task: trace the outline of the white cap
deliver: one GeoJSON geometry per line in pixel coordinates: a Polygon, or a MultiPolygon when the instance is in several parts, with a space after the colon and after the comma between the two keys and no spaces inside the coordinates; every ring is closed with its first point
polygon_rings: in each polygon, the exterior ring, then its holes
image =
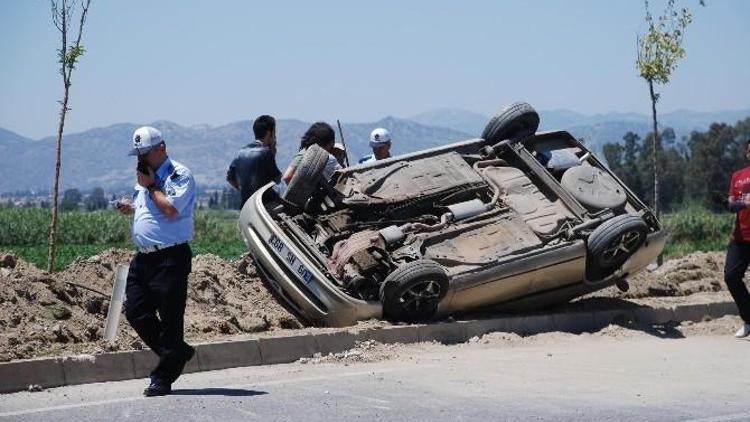
{"type": "Polygon", "coordinates": [[[370,147],[378,147],[386,144],[391,142],[391,138],[390,134],[388,130],[383,128],[377,128],[372,131],[370,135],[370,139],[369,143],[370,147]]]}
{"type": "Polygon", "coordinates": [[[129,155],[140,155],[148,153],[152,147],[164,142],[160,131],[152,127],[145,126],[139,128],[133,133],[132,142],[133,149],[129,153],[129,155]]]}
{"type": "Polygon", "coordinates": [[[346,150],[343,144],[338,142],[336,143],[335,143],[333,148],[336,149],[343,151],[347,151],[346,150]]]}

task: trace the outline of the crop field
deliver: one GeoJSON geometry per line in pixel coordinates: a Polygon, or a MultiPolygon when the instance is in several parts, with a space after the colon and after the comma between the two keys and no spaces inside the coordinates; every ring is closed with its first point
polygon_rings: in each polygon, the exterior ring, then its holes
{"type": "MultiPolygon", "coordinates": [[[[111,211],[90,212],[61,212],[58,233],[58,251],[55,270],[63,269],[76,259],[89,257],[109,248],[134,249],[130,239],[130,218],[111,211]]],[[[696,251],[712,251],[725,249],[734,222],[733,215],[726,213],[717,214],[697,206],[689,206],[678,212],[662,216],[662,221],[670,236],[665,251],[666,258],[684,255],[696,251]]],[[[0,250],[11,251],[41,268],[46,267],[47,249],[47,234],[50,216],[49,210],[34,208],[0,208],[0,250]]],[[[194,254],[211,253],[227,259],[234,259],[245,253],[246,249],[237,229],[238,211],[224,210],[195,210],[195,239],[191,244],[194,254]]]]}
{"type": "MultiPolygon", "coordinates": [[[[63,269],[76,259],[89,257],[109,248],[133,249],[130,234],[131,218],[110,210],[90,212],[63,212],[59,214],[57,259],[55,269],[63,269]]],[[[50,210],[35,208],[0,208],[0,250],[12,252],[41,268],[45,268],[47,256],[48,232],[50,217],[50,210]]],[[[237,228],[238,211],[212,210],[196,210],[194,224],[194,240],[191,244],[194,254],[212,253],[227,259],[235,259],[247,251],[237,228]]]]}
{"type": "Polygon", "coordinates": [[[666,229],[669,236],[665,250],[665,258],[682,256],[697,251],[720,251],[726,249],[734,223],[734,214],[726,213],[715,213],[698,206],[688,206],[678,212],[664,215],[661,220],[666,229]]]}

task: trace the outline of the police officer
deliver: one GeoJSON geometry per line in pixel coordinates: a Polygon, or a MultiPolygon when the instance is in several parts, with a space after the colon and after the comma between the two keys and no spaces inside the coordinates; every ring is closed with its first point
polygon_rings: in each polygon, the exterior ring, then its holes
{"type": "Polygon", "coordinates": [[[192,253],[188,243],[192,239],[193,227],[192,213],[195,194],[195,182],[192,174],[187,167],[169,158],[161,132],[151,127],[141,127],[134,132],[132,139],[133,150],[129,154],[138,156],[137,181],[132,201],[123,201],[115,205],[122,214],[133,214],[132,238],[138,251],[131,261],[127,278],[125,311],[128,321],[147,346],[159,356],[159,362],[152,372],[150,385],[144,390],[144,396],[159,396],[171,393],[171,384],[180,376],[185,364],[194,356],[194,349],[183,341],[185,307],[187,295],[187,281],[191,268],[192,253]]]}
{"type": "Polygon", "coordinates": [[[378,128],[371,131],[369,145],[372,149],[373,153],[360,158],[359,163],[366,163],[391,157],[390,151],[391,145],[391,137],[389,131],[383,128],[378,128]]]}

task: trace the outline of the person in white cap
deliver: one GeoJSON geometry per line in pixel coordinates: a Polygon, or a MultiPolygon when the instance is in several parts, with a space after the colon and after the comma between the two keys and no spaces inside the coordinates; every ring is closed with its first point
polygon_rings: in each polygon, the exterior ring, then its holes
{"type": "Polygon", "coordinates": [[[346,149],[343,143],[335,142],[331,153],[336,159],[339,164],[342,168],[347,167],[348,162],[346,149]]]}
{"type": "Polygon", "coordinates": [[[370,135],[369,145],[372,149],[373,153],[360,158],[359,163],[366,163],[389,158],[391,157],[390,151],[391,147],[391,136],[388,130],[383,128],[377,128],[372,131],[370,135]]]}
{"type": "Polygon", "coordinates": [[[139,157],[136,173],[137,182],[132,201],[121,201],[115,204],[122,214],[133,214],[132,235],[137,251],[131,261],[127,278],[125,312],[128,321],[146,345],[159,356],[159,362],[151,373],[151,383],[143,392],[145,396],[159,396],[171,393],[171,385],[180,375],[186,363],[193,357],[195,350],[184,341],[184,316],[187,294],[187,281],[191,268],[192,252],[189,245],[193,235],[193,218],[192,213],[195,195],[195,181],[190,170],[178,162],[170,159],[161,132],[153,127],[144,126],[133,133],[131,154],[139,157]]]}

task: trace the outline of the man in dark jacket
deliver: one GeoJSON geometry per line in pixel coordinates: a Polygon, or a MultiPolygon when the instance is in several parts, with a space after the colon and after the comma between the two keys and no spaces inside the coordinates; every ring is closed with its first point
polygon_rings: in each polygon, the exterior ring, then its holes
{"type": "Polygon", "coordinates": [[[228,183],[240,191],[241,199],[241,206],[257,190],[271,181],[279,183],[281,174],[275,162],[276,146],[276,123],[274,117],[267,115],[262,115],[255,120],[253,126],[254,135],[256,140],[241,148],[229,167],[226,178],[228,183]]]}

